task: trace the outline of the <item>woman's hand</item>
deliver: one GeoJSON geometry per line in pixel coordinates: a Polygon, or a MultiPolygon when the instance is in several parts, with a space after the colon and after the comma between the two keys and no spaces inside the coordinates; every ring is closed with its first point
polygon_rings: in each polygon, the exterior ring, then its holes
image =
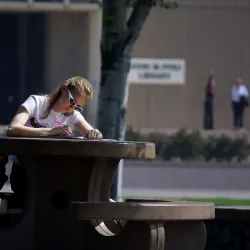
{"type": "Polygon", "coordinates": [[[96,129],[91,129],[91,131],[90,129],[85,137],[89,139],[102,139],[103,137],[100,131],[96,129]]]}
{"type": "Polygon", "coordinates": [[[62,125],[61,125],[57,127],[52,128],[48,133],[48,135],[66,136],[71,136],[69,132],[66,132],[68,131],[66,130],[71,131],[70,126],[65,124],[64,124],[62,125]]]}

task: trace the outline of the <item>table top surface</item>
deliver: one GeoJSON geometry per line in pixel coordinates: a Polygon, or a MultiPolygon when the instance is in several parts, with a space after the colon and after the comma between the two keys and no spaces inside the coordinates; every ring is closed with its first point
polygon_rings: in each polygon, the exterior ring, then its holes
{"type": "Polygon", "coordinates": [[[93,140],[83,139],[83,137],[47,137],[43,136],[39,137],[10,137],[2,136],[0,139],[0,154],[30,155],[35,156],[35,155],[44,156],[59,156],[86,157],[102,157],[122,159],[155,159],[155,144],[148,142],[121,141],[111,140],[93,140]]]}

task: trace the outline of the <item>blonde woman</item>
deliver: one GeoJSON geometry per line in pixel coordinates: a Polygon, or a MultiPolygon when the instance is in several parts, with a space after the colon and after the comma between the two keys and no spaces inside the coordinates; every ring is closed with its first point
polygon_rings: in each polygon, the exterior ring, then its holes
{"type": "Polygon", "coordinates": [[[14,117],[9,126],[7,133],[8,136],[29,136],[52,135],[60,135],[65,136],[70,135],[66,130],[70,130],[70,126],[75,126],[83,136],[85,136],[90,139],[101,139],[102,135],[98,130],[93,128],[83,117],[80,112],[83,108],[93,96],[92,88],[88,80],[82,77],[76,76],[65,81],[57,91],[55,94],[47,95],[31,95],[21,106],[18,112],[14,117]],[[63,125],[58,126],[58,122],[63,125]]]}
{"type": "MultiPolygon", "coordinates": [[[[84,118],[80,113],[84,107],[93,96],[93,91],[91,85],[88,80],[82,77],[76,76],[65,81],[54,94],[46,95],[32,95],[20,106],[19,110],[12,120],[7,131],[7,136],[12,137],[17,137],[21,136],[25,137],[38,136],[71,136],[72,134],[69,126],[74,126],[81,134],[89,139],[102,139],[102,135],[100,131],[92,127],[84,118]]],[[[12,191],[14,192],[16,206],[19,207],[23,203],[25,191],[25,172],[23,167],[19,165],[18,159],[14,156],[10,156],[13,162],[12,171],[10,178],[12,191]]],[[[4,174],[4,164],[3,160],[0,164],[0,176],[0,190],[6,180],[6,176],[4,174]]]]}

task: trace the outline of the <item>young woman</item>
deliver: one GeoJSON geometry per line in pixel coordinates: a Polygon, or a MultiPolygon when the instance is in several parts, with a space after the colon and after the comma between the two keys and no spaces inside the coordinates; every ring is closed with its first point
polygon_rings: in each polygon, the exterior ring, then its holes
{"type": "Polygon", "coordinates": [[[77,76],[65,81],[55,94],[40,96],[42,95],[31,95],[21,106],[18,112],[14,117],[10,124],[7,132],[7,136],[31,136],[52,135],[65,136],[69,135],[70,126],[75,126],[80,132],[84,136],[90,139],[102,139],[102,134],[98,130],[93,128],[83,117],[80,112],[92,97],[93,93],[91,86],[87,79],[77,76]]]}
{"type": "MultiPolygon", "coordinates": [[[[84,107],[93,96],[92,88],[87,79],[77,76],[75,76],[65,81],[55,93],[50,95],[32,95],[23,103],[11,122],[7,131],[7,136],[12,137],[25,136],[29,137],[36,136],[71,136],[70,126],[75,126],[83,136],[89,139],[102,139],[102,135],[99,130],[93,128],[84,118],[80,113],[84,107]]],[[[12,196],[12,207],[21,207],[25,199],[26,176],[24,168],[19,164],[18,159],[14,156],[10,156],[13,162],[11,175],[10,176],[11,188],[14,193],[12,196]]],[[[0,161],[0,190],[8,178],[5,174],[5,165],[7,161],[6,156],[0,161]]]]}

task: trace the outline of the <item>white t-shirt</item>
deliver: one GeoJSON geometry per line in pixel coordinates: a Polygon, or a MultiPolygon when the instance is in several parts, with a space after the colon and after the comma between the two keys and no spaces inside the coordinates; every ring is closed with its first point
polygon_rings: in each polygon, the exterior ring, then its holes
{"type": "Polygon", "coordinates": [[[236,102],[240,102],[241,95],[242,96],[248,97],[249,94],[247,89],[246,86],[243,85],[237,86],[234,85],[232,88],[232,101],[238,103],[236,102]]]}
{"type": "Polygon", "coordinates": [[[49,104],[47,96],[31,95],[21,106],[25,107],[29,114],[29,118],[25,126],[32,127],[31,120],[29,119],[35,118],[37,122],[45,127],[54,128],[52,127],[56,127],[59,125],[54,121],[58,120],[59,122],[75,126],[80,120],[84,119],[80,112],[76,111],[74,111],[72,115],[66,116],[62,113],[55,112],[52,108],[47,118],[43,119],[43,117],[47,108],[49,104]]]}
{"type": "MultiPolygon", "coordinates": [[[[51,109],[50,113],[46,119],[42,119],[47,108],[49,104],[47,96],[31,95],[21,106],[25,107],[29,114],[29,118],[25,125],[25,126],[30,127],[32,127],[30,119],[35,118],[37,121],[39,123],[45,127],[49,127],[51,128],[56,127],[59,125],[58,124],[54,122],[57,120],[62,123],[64,123],[70,125],[76,125],[78,121],[83,120],[84,120],[84,118],[79,111],[74,111],[72,115],[68,116],[66,116],[62,113],[55,112],[55,111],[51,109]]],[[[9,159],[9,160],[17,164],[19,164],[19,162],[16,156],[10,154],[9,159]]]]}

